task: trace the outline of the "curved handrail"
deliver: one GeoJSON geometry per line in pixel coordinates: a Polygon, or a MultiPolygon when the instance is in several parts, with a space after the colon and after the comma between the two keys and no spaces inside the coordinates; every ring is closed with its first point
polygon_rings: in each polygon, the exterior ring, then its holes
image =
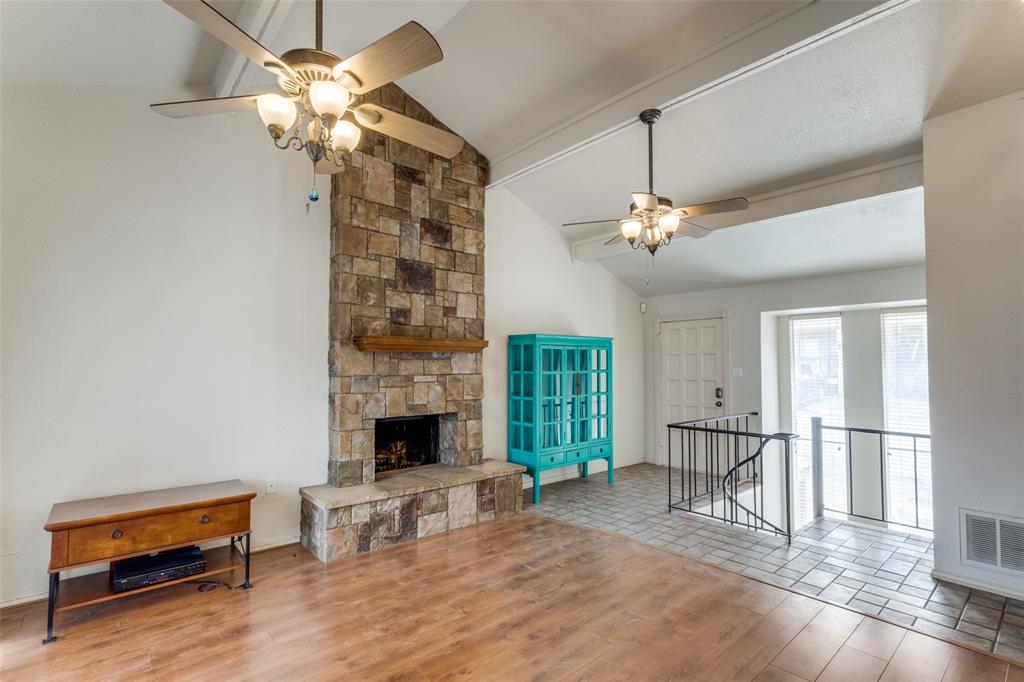
{"type": "Polygon", "coordinates": [[[788,532],[780,528],[739,501],[737,496],[733,495],[731,491],[735,485],[731,478],[741,467],[763,456],[764,447],[771,441],[777,439],[772,436],[762,436],[760,444],[756,451],[751,455],[735,464],[722,478],[721,485],[724,497],[734,505],[773,530],[780,534],[788,535],[788,532]]]}

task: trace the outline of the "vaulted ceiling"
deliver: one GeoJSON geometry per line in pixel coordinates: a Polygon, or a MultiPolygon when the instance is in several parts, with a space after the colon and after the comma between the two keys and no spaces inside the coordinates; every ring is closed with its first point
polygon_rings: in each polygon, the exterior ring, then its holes
{"type": "MultiPolygon", "coordinates": [[[[918,187],[922,121],[927,117],[1024,88],[1024,1],[953,2],[840,0],[809,3],[797,0],[651,2],[626,0],[546,2],[459,1],[327,2],[324,20],[324,49],[346,56],[412,18],[436,34],[446,59],[398,83],[492,159],[493,181],[509,189],[565,236],[578,259],[595,259],[642,294],[666,293],[812,274],[923,261],[923,228],[918,187]],[[705,219],[702,224],[723,230],[702,240],[680,239],[657,254],[652,287],[645,287],[649,258],[624,247],[600,247],[616,225],[561,229],[560,222],[621,216],[630,191],[646,186],[645,132],[634,116],[651,105],[667,109],[655,130],[655,189],[681,204],[743,194],[755,201],[747,215],[705,219]],[[876,248],[850,248],[855,240],[869,235],[876,248]],[[750,262],[752,252],[773,264],[750,262]]],[[[0,5],[3,84],[191,86],[221,95],[258,92],[271,81],[158,0],[4,0],[0,5]]],[[[278,53],[313,42],[313,2],[306,0],[211,0],[214,5],[278,53]]]]}

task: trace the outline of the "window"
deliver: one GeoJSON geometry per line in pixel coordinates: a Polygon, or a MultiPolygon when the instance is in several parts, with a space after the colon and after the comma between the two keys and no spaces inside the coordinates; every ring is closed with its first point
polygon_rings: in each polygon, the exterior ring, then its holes
{"type": "MultiPolygon", "coordinates": [[[[919,434],[930,434],[927,350],[927,317],[924,308],[884,311],[881,315],[883,358],[883,405],[885,430],[919,434]]],[[[887,517],[893,522],[932,528],[930,439],[890,436],[885,441],[887,517]]]]}
{"type": "MultiPolygon", "coordinates": [[[[790,319],[792,430],[801,437],[797,443],[793,472],[796,488],[794,498],[794,515],[798,528],[813,518],[811,482],[811,417],[821,417],[825,426],[845,426],[844,411],[843,355],[841,317],[837,315],[825,316],[795,317],[790,319]]],[[[845,443],[838,432],[825,430],[823,459],[824,473],[824,502],[827,509],[846,509],[846,482],[845,443]]]]}

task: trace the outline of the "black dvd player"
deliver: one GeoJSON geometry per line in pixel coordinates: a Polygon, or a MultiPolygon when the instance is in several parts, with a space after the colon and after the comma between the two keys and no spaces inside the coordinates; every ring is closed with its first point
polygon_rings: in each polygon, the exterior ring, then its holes
{"type": "Polygon", "coordinates": [[[111,567],[111,577],[112,589],[116,592],[122,592],[202,573],[206,565],[202,551],[196,545],[162,552],[152,555],[132,558],[113,563],[111,567]]]}

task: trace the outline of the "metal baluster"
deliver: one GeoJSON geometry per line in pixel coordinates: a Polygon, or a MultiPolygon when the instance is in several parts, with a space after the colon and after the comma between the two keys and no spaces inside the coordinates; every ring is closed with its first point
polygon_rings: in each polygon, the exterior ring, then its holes
{"type": "MultiPolygon", "coordinates": [[[[752,478],[753,484],[752,495],[754,518],[753,524],[756,529],[757,525],[760,516],[758,515],[757,494],[757,483],[758,479],[757,474],[757,461],[761,458],[759,457],[750,463],[753,469],[752,478]]],[[[762,509],[762,515],[764,510],[762,509]]]]}
{"type": "Polygon", "coordinates": [[[853,515],[853,482],[852,459],[852,434],[848,429],[846,432],[846,455],[847,465],[848,487],[848,514],[853,515]]]}
{"type": "Polygon", "coordinates": [[[790,453],[791,439],[786,439],[784,445],[785,469],[785,488],[786,502],[785,506],[786,520],[786,530],[787,544],[791,544],[792,532],[792,508],[790,494],[790,478],[791,474],[790,453]]]}
{"type": "MultiPolygon", "coordinates": [[[[760,466],[760,473],[758,477],[761,481],[761,500],[762,516],[760,526],[763,531],[764,527],[764,512],[765,508],[764,501],[764,488],[763,461],[763,449],[762,451],[762,455],[758,457],[758,462],[760,466]]],[[[749,448],[749,441],[748,443],[748,450],[749,448]]]]}
{"type": "MultiPolygon", "coordinates": [[[[690,430],[690,466],[693,466],[694,451],[697,449],[697,436],[696,431],[690,430]]],[[[686,473],[686,467],[684,466],[679,471],[679,477],[680,481],[687,480],[686,473]]],[[[693,497],[692,495],[687,498],[687,509],[693,511],[693,497]]]]}
{"type": "Polygon", "coordinates": [[[710,469],[705,471],[705,477],[708,482],[710,489],[711,504],[710,511],[712,518],[715,513],[715,507],[716,499],[715,501],[716,482],[714,479],[714,462],[708,456],[708,460],[710,463],[710,469]]]}
{"type": "Polygon", "coordinates": [[[879,456],[880,472],[881,494],[881,518],[883,522],[887,521],[886,506],[886,492],[885,469],[884,444],[884,436],[879,433],[879,456]]]}
{"type": "Polygon", "coordinates": [[[705,492],[707,492],[710,485],[708,474],[710,463],[710,453],[706,451],[705,454],[705,492]]]}
{"type": "Polygon", "coordinates": [[[668,435],[667,451],[668,467],[668,512],[671,513],[672,505],[672,485],[671,480],[672,476],[671,472],[672,458],[672,426],[667,427],[668,435]]]}
{"type": "Polygon", "coordinates": [[[912,438],[913,450],[914,487],[915,507],[915,526],[919,528],[920,526],[918,491],[918,473],[916,436],[912,438]]]}

